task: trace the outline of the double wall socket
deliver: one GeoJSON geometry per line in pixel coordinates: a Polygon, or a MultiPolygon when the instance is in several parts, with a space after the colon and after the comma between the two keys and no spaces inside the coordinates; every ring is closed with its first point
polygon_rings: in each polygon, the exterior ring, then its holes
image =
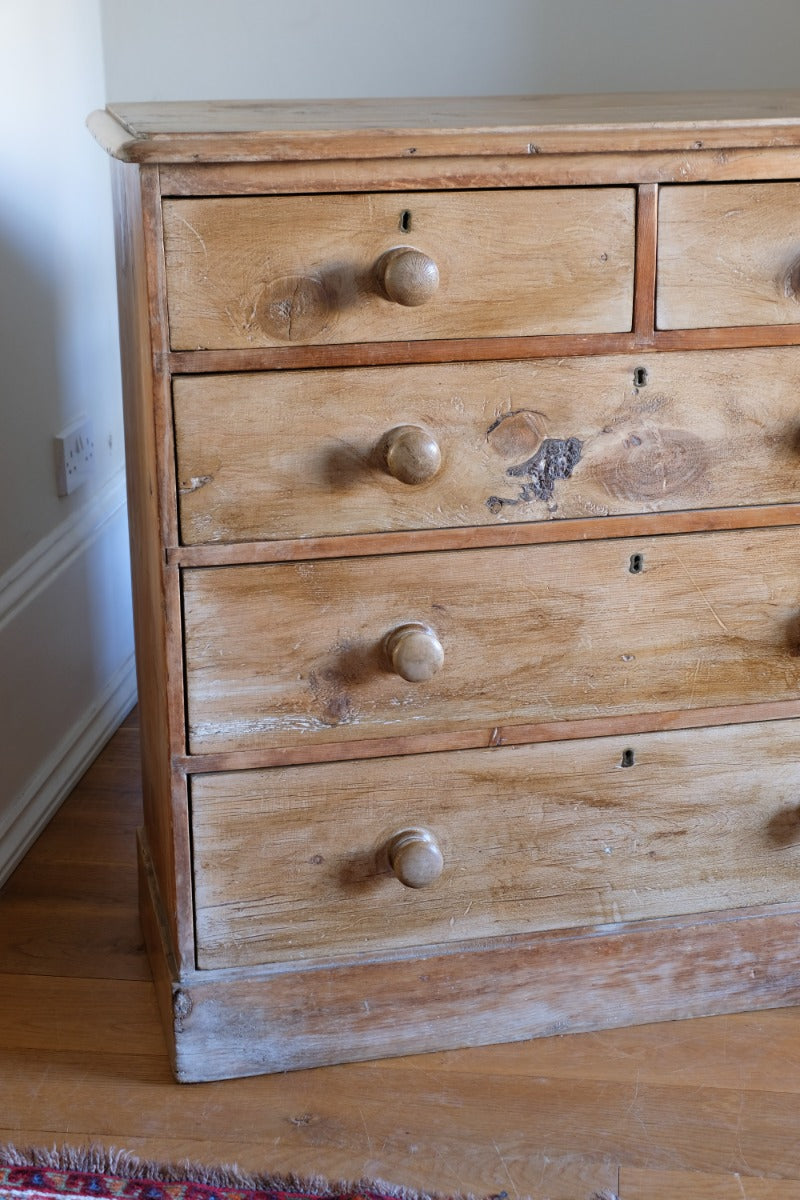
{"type": "Polygon", "coordinates": [[[95,449],[93,429],[91,419],[83,418],[55,437],[55,455],[57,488],[59,496],[66,496],[74,491],[89,479],[94,469],[94,455],[95,449]]]}

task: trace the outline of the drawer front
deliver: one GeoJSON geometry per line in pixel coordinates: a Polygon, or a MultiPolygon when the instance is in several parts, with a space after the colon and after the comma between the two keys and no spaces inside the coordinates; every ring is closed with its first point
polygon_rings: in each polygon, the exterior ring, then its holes
{"type": "Polygon", "coordinates": [[[167,200],[163,207],[171,347],[175,349],[226,348],[629,330],[632,318],[635,195],[632,188],[528,190],[167,200]],[[386,255],[402,248],[417,254],[386,255]]]}
{"type": "MultiPolygon", "coordinates": [[[[756,725],[518,747],[202,776],[191,781],[198,959],[200,968],[228,967],[317,955],[332,956],[706,911],[796,899],[800,844],[797,799],[800,782],[800,744],[795,723],[775,722],[756,725]],[[429,834],[424,853],[440,850],[442,874],[421,889],[402,885],[390,868],[389,849],[397,835],[410,829],[429,834]]],[[[441,863],[433,859],[429,878],[441,863]]]]}
{"type": "Polygon", "coordinates": [[[651,356],[366,368],[178,378],[173,386],[183,543],[210,543],[498,523],[783,502],[796,500],[800,454],[797,443],[797,394],[800,387],[800,349],[786,348],[651,356]]]}
{"type": "Polygon", "coordinates": [[[659,205],[657,324],[661,329],[790,324],[800,322],[800,182],[661,187],[659,205]]]}
{"type": "Polygon", "coordinates": [[[183,576],[190,749],[195,752],[261,748],[291,744],[485,728],[506,724],[796,699],[800,682],[797,620],[800,603],[797,530],[793,528],[481,550],[187,570],[183,576]]]}

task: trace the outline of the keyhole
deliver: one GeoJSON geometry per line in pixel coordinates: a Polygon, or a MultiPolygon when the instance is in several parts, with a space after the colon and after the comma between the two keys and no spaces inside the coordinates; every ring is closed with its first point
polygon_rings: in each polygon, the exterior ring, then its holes
{"type": "Polygon", "coordinates": [[[622,768],[627,768],[635,766],[635,754],[633,749],[628,748],[623,751],[621,762],[620,764],[622,768]]]}
{"type": "Polygon", "coordinates": [[[634,387],[639,388],[645,386],[648,381],[648,370],[644,367],[637,367],[634,371],[634,387]]]}
{"type": "Polygon", "coordinates": [[[629,569],[631,573],[635,574],[642,573],[644,569],[644,557],[642,553],[635,553],[631,556],[629,569]]]}
{"type": "Polygon", "coordinates": [[[405,210],[401,213],[400,222],[400,230],[407,233],[411,227],[411,213],[409,210],[405,210]]]}

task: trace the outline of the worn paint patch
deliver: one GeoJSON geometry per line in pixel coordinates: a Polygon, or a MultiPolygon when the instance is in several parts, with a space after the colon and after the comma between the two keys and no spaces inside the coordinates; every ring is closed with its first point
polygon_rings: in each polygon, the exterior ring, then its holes
{"type": "Polygon", "coordinates": [[[513,497],[490,496],[487,501],[487,506],[492,513],[499,513],[503,507],[538,501],[549,502],[553,498],[556,481],[570,478],[575,467],[581,458],[582,443],[577,437],[566,439],[545,439],[537,454],[526,462],[507,470],[507,476],[522,480],[518,494],[513,497]]]}
{"type": "Polygon", "coordinates": [[[182,481],[179,485],[178,491],[182,495],[187,495],[197,491],[213,482],[215,476],[211,474],[206,475],[192,477],[187,481],[182,481]]]}
{"type": "Polygon", "coordinates": [[[548,500],[552,498],[557,480],[569,479],[581,457],[582,443],[576,436],[565,439],[546,438],[535,454],[525,462],[507,470],[508,477],[524,479],[521,498],[525,500],[531,499],[548,500]]]}
{"type": "Polygon", "coordinates": [[[556,482],[570,477],[581,457],[583,444],[578,437],[557,438],[547,437],[547,420],[544,414],[534,410],[523,409],[511,411],[502,415],[487,429],[487,441],[494,451],[506,459],[523,459],[506,468],[506,475],[511,479],[520,481],[519,492],[511,497],[491,496],[486,502],[490,512],[497,514],[505,507],[537,501],[550,502],[553,498],[556,482]]]}

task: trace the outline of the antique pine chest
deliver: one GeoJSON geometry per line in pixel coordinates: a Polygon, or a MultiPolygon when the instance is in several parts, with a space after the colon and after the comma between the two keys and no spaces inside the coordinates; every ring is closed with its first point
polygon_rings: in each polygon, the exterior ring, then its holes
{"type": "Polygon", "coordinates": [[[797,947],[800,912],[800,94],[758,94],[460,100],[115,105],[91,118],[92,132],[113,156],[145,810],[140,850],[142,918],[178,1080],[209,1079],[800,1001],[797,947]]]}

